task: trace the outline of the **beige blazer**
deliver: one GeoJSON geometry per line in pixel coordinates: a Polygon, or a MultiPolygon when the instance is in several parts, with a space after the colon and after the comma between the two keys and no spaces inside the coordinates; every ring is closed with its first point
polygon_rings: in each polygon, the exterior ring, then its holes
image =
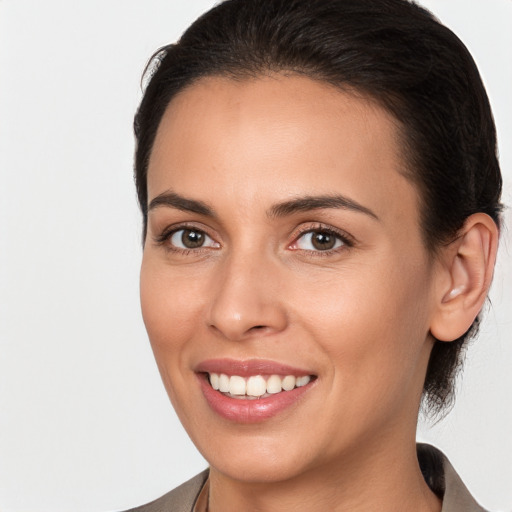
{"type": "MultiPolygon", "coordinates": [[[[486,512],[472,497],[448,460],[438,449],[428,445],[418,444],[418,457],[427,481],[436,493],[443,496],[442,512],[486,512]]],[[[156,500],[145,505],[131,509],[125,512],[192,512],[197,498],[208,477],[208,469],[156,500]]]]}

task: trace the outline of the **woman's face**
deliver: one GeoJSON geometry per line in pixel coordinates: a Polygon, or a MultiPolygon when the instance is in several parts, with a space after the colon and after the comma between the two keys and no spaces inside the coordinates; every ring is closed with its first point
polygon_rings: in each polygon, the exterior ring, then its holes
{"type": "Polygon", "coordinates": [[[436,267],[425,251],[419,226],[418,196],[415,187],[400,173],[405,169],[399,150],[396,126],[391,116],[372,102],[303,77],[276,76],[244,81],[215,78],[204,79],[174,97],[162,120],[151,155],[148,174],[149,220],[141,274],[142,312],[163,382],[183,425],[212,468],[232,477],[249,481],[274,481],[331,468],[342,461],[360,460],[414,437],[418,405],[431,346],[428,328],[433,314],[436,267]]]}

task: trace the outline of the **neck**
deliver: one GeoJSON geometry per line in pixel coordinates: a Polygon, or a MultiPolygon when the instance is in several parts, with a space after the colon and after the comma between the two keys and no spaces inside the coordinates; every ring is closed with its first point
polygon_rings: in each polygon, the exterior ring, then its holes
{"type": "Polygon", "coordinates": [[[337,460],[320,468],[312,468],[308,471],[282,481],[274,482],[250,482],[234,479],[224,475],[212,468],[210,474],[210,485],[209,512],[233,512],[243,510],[249,512],[270,512],[286,510],[297,512],[317,512],[328,510],[338,512],[348,511],[353,512],[376,510],[383,512],[397,512],[414,510],[418,512],[440,512],[441,508],[440,500],[428,487],[422,476],[417,458],[414,440],[405,447],[403,442],[396,448],[383,449],[381,443],[375,443],[375,447],[367,443],[363,454],[359,448],[356,456],[347,455],[342,461],[337,460]]]}

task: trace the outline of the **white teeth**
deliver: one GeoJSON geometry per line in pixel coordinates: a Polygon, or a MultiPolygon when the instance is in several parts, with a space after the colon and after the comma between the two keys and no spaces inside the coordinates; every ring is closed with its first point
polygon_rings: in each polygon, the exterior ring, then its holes
{"type": "Polygon", "coordinates": [[[257,398],[274,394],[284,391],[289,391],[297,387],[301,387],[307,385],[312,378],[308,375],[297,377],[290,375],[282,377],[278,375],[272,375],[266,378],[260,375],[251,376],[247,379],[243,377],[234,375],[230,376],[225,374],[209,373],[209,380],[212,388],[223,393],[228,393],[235,397],[245,397],[257,398]]]}
{"type": "Polygon", "coordinates": [[[219,388],[219,375],[215,373],[211,373],[209,377],[210,379],[210,383],[213,389],[218,390],[219,388]]]}
{"type": "Polygon", "coordinates": [[[282,380],[282,386],[283,390],[288,391],[292,390],[295,386],[296,380],[295,376],[289,375],[282,380]]]}
{"type": "Polygon", "coordinates": [[[231,376],[229,382],[229,392],[233,395],[245,395],[246,393],[246,382],[244,378],[239,376],[231,376]]]}
{"type": "Polygon", "coordinates": [[[298,377],[296,380],[296,385],[297,387],[301,387],[309,383],[311,379],[310,376],[301,376],[303,377],[298,377]]]}
{"type": "Polygon", "coordinates": [[[223,374],[220,374],[219,379],[219,391],[224,392],[229,392],[230,386],[230,379],[227,375],[223,374]]]}
{"type": "Polygon", "coordinates": [[[252,376],[248,379],[246,389],[246,394],[250,396],[261,396],[265,394],[267,389],[267,385],[264,378],[259,375],[257,376],[252,376]]]}
{"type": "Polygon", "coordinates": [[[267,381],[267,385],[266,390],[269,394],[273,394],[278,393],[282,391],[282,382],[281,378],[277,375],[271,375],[267,381]]]}

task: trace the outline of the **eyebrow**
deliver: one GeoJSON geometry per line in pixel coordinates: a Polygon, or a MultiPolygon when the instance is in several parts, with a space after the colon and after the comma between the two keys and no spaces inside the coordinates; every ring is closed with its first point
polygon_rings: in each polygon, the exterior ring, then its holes
{"type": "MultiPolygon", "coordinates": [[[[274,205],[267,211],[267,215],[271,218],[290,216],[295,213],[321,209],[346,209],[365,214],[379,221],[378,216],[371,210],[353,200],[342,195],[321,195],[319,196],[306,196],[278,203],[274,205]]],[[[214,210],[208,205],[201,201],[187,198],[176,193],[168,191],[161,194],[152,199],[149,205],[148,211],[164,206],[209,217],[216,217],[214,210]]]]}
{"type": "Polygon", "coordinates": [[[188,212],[196,213],[204,216],[215,217],[214,210],[204,202],[187,198],[173,192],[165,192],[152,199],[148,207],[148,212],[156,208],[164,206],[169,207],[188,212]]]}
{"type": "Polygon", "coordinates": [[[365,214],[379,221],[378,216],[371,210],[353,200],[342,195],[322,195],[320,196],[306,196],[276,204],[269,210],[268,215],[271,217],[282,217],[290,215],[294,213],[320,209],[346,209],[365,214]]]}

